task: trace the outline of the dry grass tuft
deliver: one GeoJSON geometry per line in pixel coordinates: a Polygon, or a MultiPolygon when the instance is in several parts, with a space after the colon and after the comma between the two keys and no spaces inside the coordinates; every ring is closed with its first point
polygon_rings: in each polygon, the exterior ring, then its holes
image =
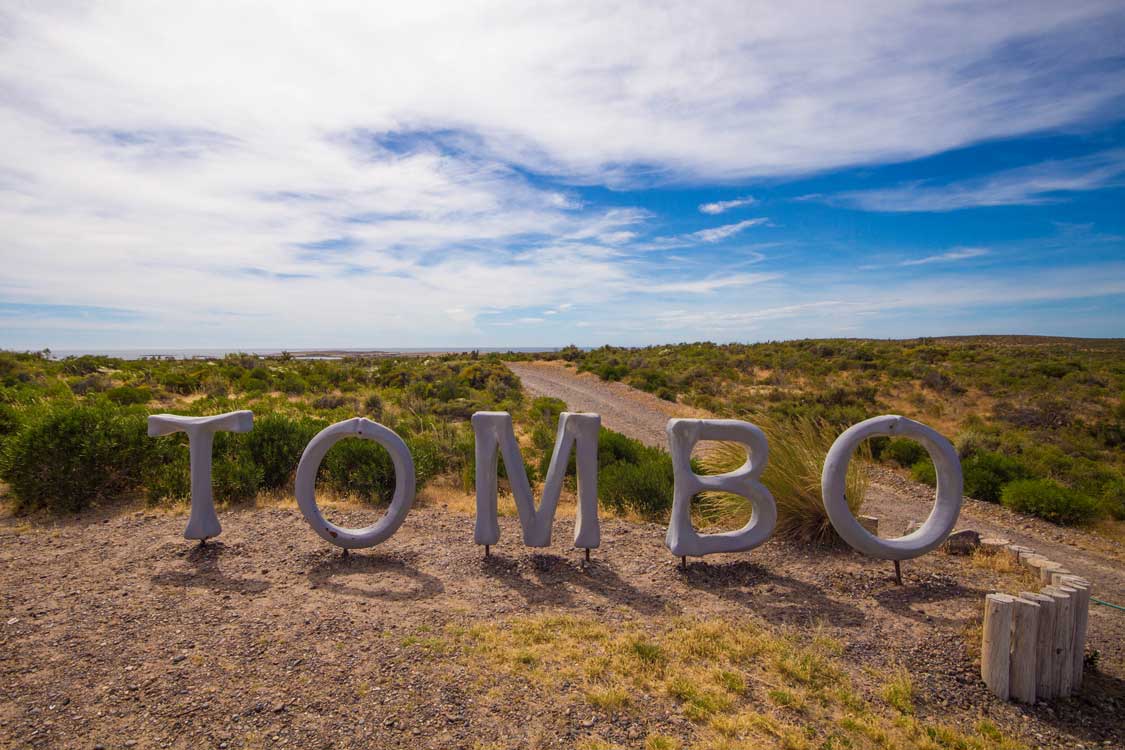
{"type": "MultiPolygon", "coordinates": [[[[823,506],[821,490],[821,473],[825,456],[837,436],[836,431],[822,421],[806,418],[783,422],[765,415],[756,415],[748,419],[765,431],[769,438],[769,459],[761,480],[773,495],[778,509],[777,534],[808,542],[829,542],[838,539],[823,506]]],[[[698,508],[703,520],[727,524],[742,524],[750,520],[751,506],[743,497],[726,493],[704,493],[698,508]]],[[[736,469],[745,462],[745,449],[737,443],[718,442],[700,456],[700,464],[710,473],[722,473],[736,469]]],[[[849,467],[845,494],[853,513],[858,514],[865,495],[868,481],[864,465],[870,454],[862,447],[849,467]]]]}

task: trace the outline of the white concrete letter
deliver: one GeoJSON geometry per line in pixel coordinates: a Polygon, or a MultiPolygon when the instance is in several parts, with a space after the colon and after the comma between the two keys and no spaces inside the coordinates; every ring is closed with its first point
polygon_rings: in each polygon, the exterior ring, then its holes
{"type": "Polygon", "coordinates": [[[211,481],[213,434],[218,431],[245,432],[252,430],[253,416],[251,411],[244,410],[213,416],[193,417],[165,414],[150,415],[148,419],[148,435],[153,437],[182,432],[188,434],[189,446],[191,486],[191,506],[189,520],[184,533],[185,538],[203,540],[216,537],[221,533],[221,526],[214,507],[211,481]]]}
{"type": "Polygon", "coordinates": [[[771,494],[758,480],[768,461],[768,443],[765,434],[756,426],[740,420],[671,419],[666,425],[675,478],[672,513],[665,544],[675,556],[701,556],[714,553],[748,551],[764,543],[773,532],[777,518],[777,509],[771,494]],[[749,500],[752,506],[751,519],[741,530],[702,536],[694,529],[691,519],[691,500],[696,494],[705,491],[719,491],[737,494],[749,500]],[[691,469],[691,452],[699,440],[720,440],[740,443],[747,448],[747,460],[741,467],[733,471],[717,475],[697,475],[691,469]]]}
{"type": "Polygon", "coordinates": [[[550,546],[552,526],[572,446],[576,452],[578,503],[574,540],[575,547],[589,549],[600,546],[600,531],[597,508],[598,437],[600,428],[600,415],[564,412],[560,415],[554,447],[539,506],[536,508],[519,447],[514,435],[511,416],[506,412],[476,412],[472,418],[475,442],[477,512],[473,539],[479,545],[495,545],[500,534],[497,516],[498,470],[498,454],[502,454],[517,508],[525,545],[532,547],[550,546]]]}
{"type": "Polygon", "coordinates": [[[920,556],[939,546],[954,528],[962,503],[962,475],[957,453],[949,441],[927,426],[897,415],[885,415],[866,420],[850,427],[837,438],[827,454],[822,471],[822,496],[826,511],[834,528],[849,545],[866,555],[889,560],[904,560],[920,556]],[[904,437],[916,440],[927,450],[936,468],[937,484],[935,505],[925,523],[914,532],[896,539],[882,539],[867,532],[851,513],[844,494],[848,465],[857,446],[865,439],[874,436],[904,437]]]}
{"type": "Polygon", "coordinates": [[[305,448],[299,463],[295,480],[295,493],[299,507],[307,522],[319,536],[331,543],[346,549],[355,549],[375,546],[391,537],[405,520],[414,499],[416,484],[414,464],[408,446],[393,430],[367,419],[358,417],[330,425],[315,436],[305,448]],[[376,523],[361,529],[355,529],[340,527],[326,520],[321,513],[315,499],[315,481],[319,466],[330,448],[337,442],[349,436],[376,441],[388,451],[394,466],[396,483],[393,498],[386,514],[376,523]]]}

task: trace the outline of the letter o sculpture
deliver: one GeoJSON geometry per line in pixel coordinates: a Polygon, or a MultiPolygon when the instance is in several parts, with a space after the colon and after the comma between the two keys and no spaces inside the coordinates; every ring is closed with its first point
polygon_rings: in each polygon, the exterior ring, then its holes
{"type": "Polygon", "coordinates": [[[357,549],[375,546],[392,536],[405,520],[414,499],[416,485],[414,465],[408,446],[393,430],[365,418],[353,418],[329,426],[316,435],[306,446],[298,466],[295,482],[295,493],[299,507],[306,520],[317,534],[328,542],[347,549],[357,549]],[[328,521],[321,513],[315,499],[315,481],[319,466],[330,448],[337,442],[349,436],[373,440],[381,445],[389,452],[394,466],[396,483],[393,498],[387,513],[373,525],[359,529],[342,528],[328,521]]]}
{"type": "Polygon", "coordinates": [[[822,473],[822,491],[824,505],[833,527],[849,545],[866,555],[889,560],[905,560],[920,556],[939,546],[954,528],[961,508],[963,484],[960,464],[956,451],[947,439],[925,425],[897,415],[883,415],[855,424],[838,437],[827,454],[822,473]],[[848,466],[856,448],[864,439],[876,436],[902,437],[917,440],[927,451],[936,467],[937,487],[934,507],[922,527],[908,535],[894,539],[882,539],[866,531],[854,517],[845,498],[845,483],[848,466]]]}

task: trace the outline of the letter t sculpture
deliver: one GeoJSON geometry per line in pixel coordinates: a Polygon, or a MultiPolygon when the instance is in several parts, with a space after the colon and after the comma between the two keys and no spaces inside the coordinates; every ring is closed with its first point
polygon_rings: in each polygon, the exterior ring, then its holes
{"type": "Polygon", "coordinates": [[[191,491],[191,507],[189,520],[184,533],[185,538],[203,541],[221,534],[221,525],[214,508],[211,477],[213,435],[218,431],[247,432],[252,429],[253,415],[251,411],[244,410],[213,416],[193,417],[165,414],[151,415],[148,419],[148,435],[153,437],[182,432],[188,434],[190,457],[191,491]]]}

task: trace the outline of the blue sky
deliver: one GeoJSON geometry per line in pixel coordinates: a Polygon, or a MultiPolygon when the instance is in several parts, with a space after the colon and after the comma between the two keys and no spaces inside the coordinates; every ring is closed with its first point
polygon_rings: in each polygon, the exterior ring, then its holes
{"type": "Polygon", "coordinates": [[[41,3],[0,12],[0,348],[539,346],[995,333],[1125,336],[1125,9],[1113,2],[784,4],[694,3],[653,8],[650,4],[413,3],[404,9],[349,3],[263,4],[41,3]]]}

